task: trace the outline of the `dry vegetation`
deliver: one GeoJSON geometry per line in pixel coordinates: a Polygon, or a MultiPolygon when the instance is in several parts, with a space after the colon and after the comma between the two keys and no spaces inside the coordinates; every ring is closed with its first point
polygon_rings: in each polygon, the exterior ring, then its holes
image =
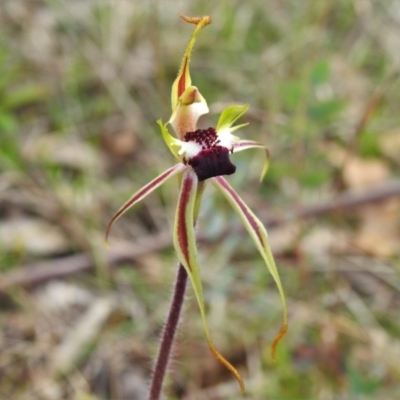
{"type": "MultiPolygon", "coordinates": [[[[210,127],[225,104],[243,102],[250,103],[249,126],[241,135],[270,144],[272,165],[264,183],[257,184],[263,155],[241,153],[234,158],[239,171],[229,179],[267,225],[290,306],[290,331],[279,349],[277,363],[270,361],[270,344],[280,325],[281,309],[277,292],[253,247],[224,200],[211,190],[206,193],[199,230],[202,271],[211,332],[218,347],[244,374],[248,399],[341,400],[400,399],[400,173],[400,50],[400,7],[397,0],[253,0],[249,1],[89,0],[0,0],[0,398],[14,400],[99,399],[144,400],[151,366],[167,307],[176,266],[170,235],[178,184],[172,182],[154,194],[115,225],[109,251],[103,245],[104,229],[111,215],[128,196],[173,162],[160,136],[155,120],[170,117],[170,89],[191,29],[179,20],[176,14],[211,15],[214,23],[202,32],[192,60],[192,76],[209,103],[211,112],[201,123],[210,127]]],[[[166,391],[166,399],[239,399],[238,386],[208,352],[197,307],[190,291],[166,391]]]]}

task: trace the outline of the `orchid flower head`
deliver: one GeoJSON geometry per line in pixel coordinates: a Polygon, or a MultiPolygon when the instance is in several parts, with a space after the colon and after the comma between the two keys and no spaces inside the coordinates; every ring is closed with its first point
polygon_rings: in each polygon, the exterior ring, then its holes
{"type": "Polygon", "coordinates": [[[163,138],[177,163],[139,190],[121,206],[112,218],[107,228],[106,235],[107,240],[112,224],[129,209],[175,175],[180,178],[180,190],[173,231],[173,243],[179,260],[188,273],[199,308],[205,335],[210,349],[214,355],[236,378],[243,393],[244,387],[243,380],[234,366],[220,354],[213,344],[207,323],[194,229],[198,217],[201,200],[206,182],[210,182],[226,199],[236,213],[248,232],[277,286],[283,306],[283,321],[282,326],[272,345],[272,357],[275,358],[277,344],[287,331],[287,308],[283,289],[270,247],[265,227],[230,185],[223,176],[233,174],[237,167],[230,161],[231,154],[250,149],[262,149],[267,157],[261,175],[261,181],[268,170],[269,160],[269,151],[263,144],[249,140],[242,140],[232,133],[249,124],[233,125],[248,111],[249,105],[231,105],[222,112],[215,127],[204,129],[197,129],[198,118],[209,111],[206,101],[197,87],[192,85],[189,67],[191,54],[197,37],[202,28],[211,23],[211,17],[192,18],[179,14],[183,20],[196,25],[185,52],[177,77],[172,86],[171,100],[172,104],[172,114],[168,122],[157,121],[163,138]],[[168,123],[172,126],[176,136],[169,134],[168,123]]]}

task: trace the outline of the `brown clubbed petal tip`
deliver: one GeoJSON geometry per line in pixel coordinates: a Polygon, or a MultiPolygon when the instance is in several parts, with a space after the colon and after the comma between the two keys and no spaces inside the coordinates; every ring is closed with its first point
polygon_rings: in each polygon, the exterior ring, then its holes
{"type": "Polygon", "coordinates": [[[272,360],[275,361],[276,361],[276,352],[278,344],[282,338],[286,335],[288,327],[289,326],[285,323],[281,328],[279,332],[275,338],[272,344],[271,348],[271,352],[272,360]]]}
{"type": "Polygon", "coordinates": [[[212,23],[210,16],[196,17],[189,17],[181,13],[179,13],[178,16],[186,22],[197,25],[200,23],[202,23],[204,27],[205,26],[212,23]]]}
{"type": "Polygon", "coordinates": [[[241,376],[235,367],[220,354],[211,341],[209,341],[209,347],[211,351],[218,361],[222,363],[232,374],[235,378],[239,384],[241,393],[244,393],[245,389],[245,386],[243,380],[241,376]]]}

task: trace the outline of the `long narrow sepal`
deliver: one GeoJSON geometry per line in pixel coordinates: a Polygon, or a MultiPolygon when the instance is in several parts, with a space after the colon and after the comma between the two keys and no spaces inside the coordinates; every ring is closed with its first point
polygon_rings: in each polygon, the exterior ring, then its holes
{"type": "Polygon", "coordinates": [[[190,39],[183,58],[178,74],[178,76],[174,82],[172,88],[171,100],[172,104],[172,111],[174,112],[178,104],[178,99],[191,84],[191,79],[190,75],[189,68],[190,57],[198,34],[201,29],[205,26],[211,23],[211,18],[207,16],[196,18],[191,18],[181,14],[178,15],[187,22],[192,23],[197,25],[190,39]]]}
{"type": "Polygon", "coordinates": [[[273,341],[272,348],[272,358],[275,360],[277,346],[279,342],[287,332],[288,323],[286,302],[284,292],[273,256],[269,246],[268,237],[266,230],[264,226],[234,190],[223,177],[219,176],[212,179],[212,182],[217,189],[222,193],[235,211],[253,240],[255,244],[266,264],[278,288],[283,307],[283,323],[280,331],[273,341]]]}
{"type": "Polygon", "coordinates": [[[203,27],[211,23],[211,18],[207,16],[196,18],[188,17],[182,14],[178,15],[186,22],[192,23],[197,25],[188,43],[177,77],[172,86],[171,98],[172,106],[172,114],[169,121],[179,139],[184,140],[185,133],[195,131],[198,118],[203,115],[209,112],[207,102],[196,87],[191,85],[191,79],[189,69],[190,57],[198,34],[203,27]]]}
{"type": "Polygon", "coordinates": [[[112,226],[115,221],[119,218],[129,209],[138,202],[144,198],[169,179],[174,176],[182,172],[187,167],[183,164],[179,163],[168,169],[156,178],[143,187],[137,192],[127,201],[126,201],[114,215],[110,221],[108,225],[106,231],[105,238],[106,244],[112,226]]]}
{"type": "Polygon", "coordinates": [[[233,147],[233,153],[234,153],[254,148],[260,148],[264,150],[266,158],[260,178],[260,182],[262,181],[268,171],[270,159],[270,153],[267,147],[264,145],[258,142],[247,140],[240,140],[239,142],[234,144],[233,147]]]}
{"type": "Polygon", "coordinates": [[[179,260],[186,270],[191,281],[200,311],[204,330],[210,349],[215,357],[234,375],[240,386],[241,391],[244,392],[244,384],[242,379],[238,372],[216,349],[212,343],[206,319],[205,309],[202,290],[202,286],[198,262],[194,228],[194,215],[196,211],[198,196],[202,196],[199,191],[198,178],[192,170],[188,169],[184,171],[181,184],[181,189],[177,207],[174,228],[173,240],[175,249],[179,260]]]}

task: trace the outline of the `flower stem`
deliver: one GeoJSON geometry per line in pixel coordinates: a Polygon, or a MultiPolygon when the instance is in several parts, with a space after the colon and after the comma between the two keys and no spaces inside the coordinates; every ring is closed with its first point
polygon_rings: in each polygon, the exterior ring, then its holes
{"type": "Polygon", "coordinates": [[[179,322],[181,312],[185,293],[188,275],[181,263],[179,266],[167,320],[163,331],[157,359],[153,369],[148,400],[159,400],[165,375],[170,357],[172,347],[179,322]]]}
{"type": "MultiPolygon", "coordinates": [[[[169,361],[174,340],[177,329],[184,300],[188,275],[183,265],[179,263],[178,271],[175,283],[169,311],[166,323],[162,335],[157,358],[153,368],[148,400],[159,400],[160,398],[162,387],[169,361]]],[[[201,200],[205,187],[205,182],[198,182],[197,193],[194,208],[194,225],[196,225],[200,209],[201,200]]]]}

